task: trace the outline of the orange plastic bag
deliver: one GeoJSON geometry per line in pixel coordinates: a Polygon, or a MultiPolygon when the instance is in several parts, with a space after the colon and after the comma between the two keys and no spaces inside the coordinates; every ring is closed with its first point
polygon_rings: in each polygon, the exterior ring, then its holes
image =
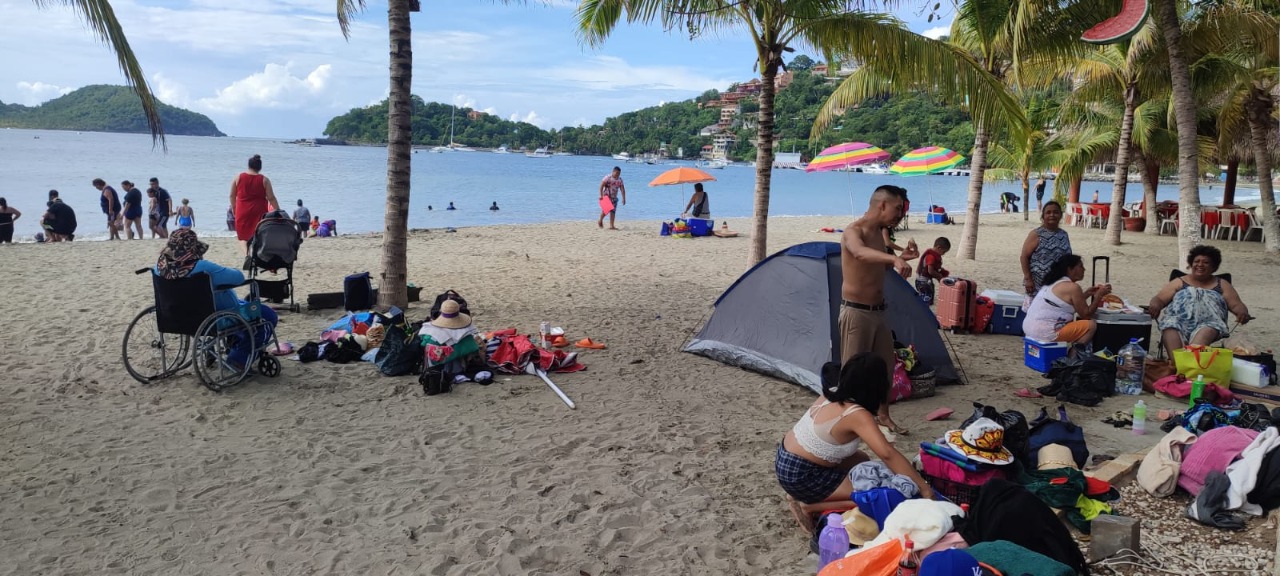
{"type": "Polygon", "coordinates": [[[893,576],[896,572],[902,556],[903,548],[899,540],[893,539],[885,543],[844,558],[832,562],[819,571],[818,576],[893,576]]]}

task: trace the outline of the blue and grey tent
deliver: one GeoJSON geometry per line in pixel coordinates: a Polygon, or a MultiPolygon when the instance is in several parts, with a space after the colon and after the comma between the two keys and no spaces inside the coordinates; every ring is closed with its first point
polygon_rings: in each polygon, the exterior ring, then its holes
{"type": "MultiPolygon", "coordinates": [[[[821,388],[820,372],[824,363],[839,360],[840,342],[838,316],[841,299],[842,270],[839,243],[811,242],[793,246],[770,256],[743,274],[716,301],[714,311],[701,330],[685,347],[685,351],[789,381],[818,392],[821,388]]],[[[941,337],[936,318],[908,282],[897,274],[887,273],[885,281],[885,296],[889,309],[890,326],[898,342],[914,345],[919,361],[934,369],[937,383],[958,383],[960,379],[941,337]]]]}

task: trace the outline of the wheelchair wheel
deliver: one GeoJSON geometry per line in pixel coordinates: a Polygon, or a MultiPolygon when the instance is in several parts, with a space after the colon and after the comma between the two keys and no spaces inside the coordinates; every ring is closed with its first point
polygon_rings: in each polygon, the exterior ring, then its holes
{"type": "Polygon", "coordinates": [[[264,355],[258,360],[258,371],[263,375],[272,378],[278,377],[281,371],[281,364],[276,357],[264,355]]]}
{"type": "Polygon", "coordinates": [[[214,392],[220,392],[239,383],[247,377],[256,356],[256,352],[250,352],[246,358],[244,365],[237,366],[230,362],[229,355],[245,338],[249,339],[248,350],[256,350],[253,327],[234,311],[224,310],[215,313],[204,320],[198,330],[194,340],[194,363],[196,372],[203,385],[214,392]]]}
{"type": "Polygon", "coordinates": [[[156,309],[152,306],[141,311],[128,326],[122,342],[122,359],[127,371],[135,380],[145,384],[168,377],[186,368],[190,363],[189,355],[191,338],[185,335],[161,333],[158,327],[156,309]]]}

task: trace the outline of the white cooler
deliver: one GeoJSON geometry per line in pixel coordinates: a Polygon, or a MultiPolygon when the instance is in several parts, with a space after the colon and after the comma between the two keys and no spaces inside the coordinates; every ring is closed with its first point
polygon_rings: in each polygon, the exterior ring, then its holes
{"type": "Polygon", "coordinates": [[[1255,388],[1261,388],[1269,385],[1269,375],[1263,365],[1245,360],[1237,359],[1233,359],[1231,383],[1243,385],[1255,388]]]}

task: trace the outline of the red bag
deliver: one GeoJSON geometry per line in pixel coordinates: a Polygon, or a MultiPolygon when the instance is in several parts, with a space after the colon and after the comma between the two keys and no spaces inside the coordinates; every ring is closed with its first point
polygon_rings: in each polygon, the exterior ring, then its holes
{"type": "Polygon", "coordinates": [[[975,301],[975,306],[970,329],[971,333],[985,333],[995,312],[995,304],[993,300],[984,296],[978,296],[975,301]]]}

